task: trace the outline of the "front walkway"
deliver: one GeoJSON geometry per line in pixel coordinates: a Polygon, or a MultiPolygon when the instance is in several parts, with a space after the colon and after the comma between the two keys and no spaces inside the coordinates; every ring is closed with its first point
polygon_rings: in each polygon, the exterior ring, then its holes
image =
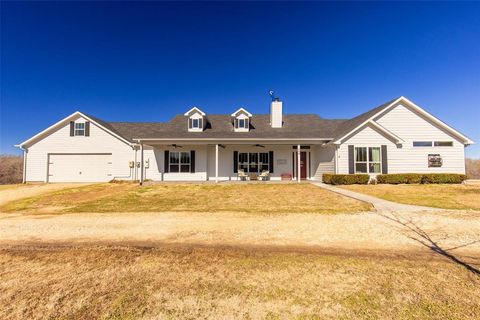
{"type": "Polygon", "coordinates": [[[430,211],[440,211],[445,209],[413,205],[404,204],[393,202],[356,192],[340,188],[320,182],[312,182],[312,184],[336,193],[358,200],[369,203],[373,205],[377,211],[384,212],[402,212],[409,211],[407,212],[430,211]]]}

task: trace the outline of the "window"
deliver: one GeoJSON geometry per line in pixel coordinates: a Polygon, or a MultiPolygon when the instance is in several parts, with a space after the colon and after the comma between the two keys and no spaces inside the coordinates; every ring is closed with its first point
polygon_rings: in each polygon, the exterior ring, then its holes
{"type": "Polygon", "coordinates": [[[190,172],[191,157],[190,152],[170,152],[169,155],[169,172],[180,172],[184,173],[186,172],[190,172]]]}
{"type": "Polygon", "coordinates": [[[199,119],[193,119],[192,122],[192,128],[199,128],[199,119]]]}
{"type": "Polygon", "coordinates": [[[435,141],[434,144],[434,146],[438,146],[442,147],[446,146],[444,147],[451,146],[449,147],[453,146],[453,142],[451,141],[435,141]]]}
{"type": "Polygon", "coordinates": [[[189,124],[189,129],[202,129],[203,127],[203,119],[201,118],[197,118],[199,119],[190,119],[189,124]]]}
{"type": "Polygon", "coordinates": [[[355,173],[381,173],[381,164],[380,147],[355,147],[355,173]]]}
{"type": "Polygon", "coordinates": [[[414,147],[431,147],[432,145],[432,141],[414,141],[413,144],[414,147]]]}
{"type": "Polygon", "coordinates": [[[268,151],[263,153],[238,153],[238,169],[250,173],[260,173],[265,170],[270,171],[269,164],[269,155],[268,151]]]}
{"type": "Polygon", "coordinates": [[[74,135],[77,136],[85,136],[85,123],[75,123],[74,131],[74,135]]]}
{"type": "Polygon", "coordinates": [[[242,129],[242,132],[245,129],[249,130],[249,119],[235,119],[235,129],[242,129]]]}

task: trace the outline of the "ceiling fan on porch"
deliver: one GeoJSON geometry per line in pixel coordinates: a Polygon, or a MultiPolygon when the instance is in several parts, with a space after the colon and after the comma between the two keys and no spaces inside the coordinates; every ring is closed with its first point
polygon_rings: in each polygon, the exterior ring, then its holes
{"type": "Polygon", "coordinates": [[[253,146],[258,147],[265,148],[265,146],[264,145],[256,144],[253,146]]]}
{"type": "Polygon", "coordinates": [[[167,145],[176,149],[177,148],[184,148],[182,146],[175,144],[170,144],[172,145],[167,145]]]}

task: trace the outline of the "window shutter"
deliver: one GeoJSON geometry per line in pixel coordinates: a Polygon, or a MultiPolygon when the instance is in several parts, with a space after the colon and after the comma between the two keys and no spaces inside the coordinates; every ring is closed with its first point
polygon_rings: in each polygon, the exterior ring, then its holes
{"type": "Polygon", "coordinates": [[[74,136],[74,121],[70,121],[70,136],[74,136]]]}
{"type": "Polygon", "coordinates": [[[203,123],[203,118],[200,118],[199,121],[199,128],[202,129],[204,128],[203,123]]]}
{"type": "Polygon", "coordinates": [[[382,145],[381,148],[381,160],[382,174],[388,174],[388,168],[387,151],[387,147],[386,145],[382,145]]]}
{"type": "Polygon", "coordinates": [[[85,136],[90,136],[90,122],[88,121],[86,122],[85,123],[85,136]]]}
{"type": "Polygon", "coordinates": [[[169,151],[167,150],[165,150],[164,157],[164,173],[168,173],[169,171],[169,151]]]}
{"type": "Polygon", "coordinates": [[[249,129],[249,119],[247,119],[249,118],[245,119],[245,128],[249,129]]]}
{"type": "Polygon", "coordinates": [[[274,156],[273,151],[269,151],[269,169],[270,173],[274,173],[274,156]]]}
{"type": "Polygon", "coordinates": [[[354,147],[353,145],[349,145],[348,148],[348,156],[349,170],[349,174],[354,174],[355,172],[355,167],[354,169],[355,164],[354,153],[354,147]]]}
{"type": "Polygon", "coordinates": [[[238,151],[234,151],[233,154],[233,171],[234,173],[238,173],[238,151]]]}
{"type": "Polygon", "coordinates": [[[191,173],[195,173],[195,151],[193,150],[191,151],[190,152],[190,163],[191,173]]]}
{"type": "Polygon", "coordinates": [[[191,129],[192,127],[193,119],[189,118],[189,127],[187,128],[191,129]]]}
{"type": "Polygon", "coordinates": [[[234,127],[237,128],[238,128],[238,120],[239,119],[235,118],[234,123],[234,127]]]}

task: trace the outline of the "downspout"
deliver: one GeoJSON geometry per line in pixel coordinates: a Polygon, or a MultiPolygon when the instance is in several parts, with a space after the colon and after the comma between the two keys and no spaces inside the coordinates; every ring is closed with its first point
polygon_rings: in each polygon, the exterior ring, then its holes
{"type": "Polygon", "coordinates": [[[26,175],[27,161],[27,157],[28,149],[22,148],[24,147],[19,146],[19,147],[23,152],[23,166],[22,179],[22,183],[25,184],[26,182],[26,175]]]}
{"type": "Polygon", "coordinates": [[[143,185],[144,179],[144,147],[143,143],[140,144],[141,152],[141,160],[140,158],[141,163],[140,170],[141,168],[140,177],[140,185],[143,185]]]}

